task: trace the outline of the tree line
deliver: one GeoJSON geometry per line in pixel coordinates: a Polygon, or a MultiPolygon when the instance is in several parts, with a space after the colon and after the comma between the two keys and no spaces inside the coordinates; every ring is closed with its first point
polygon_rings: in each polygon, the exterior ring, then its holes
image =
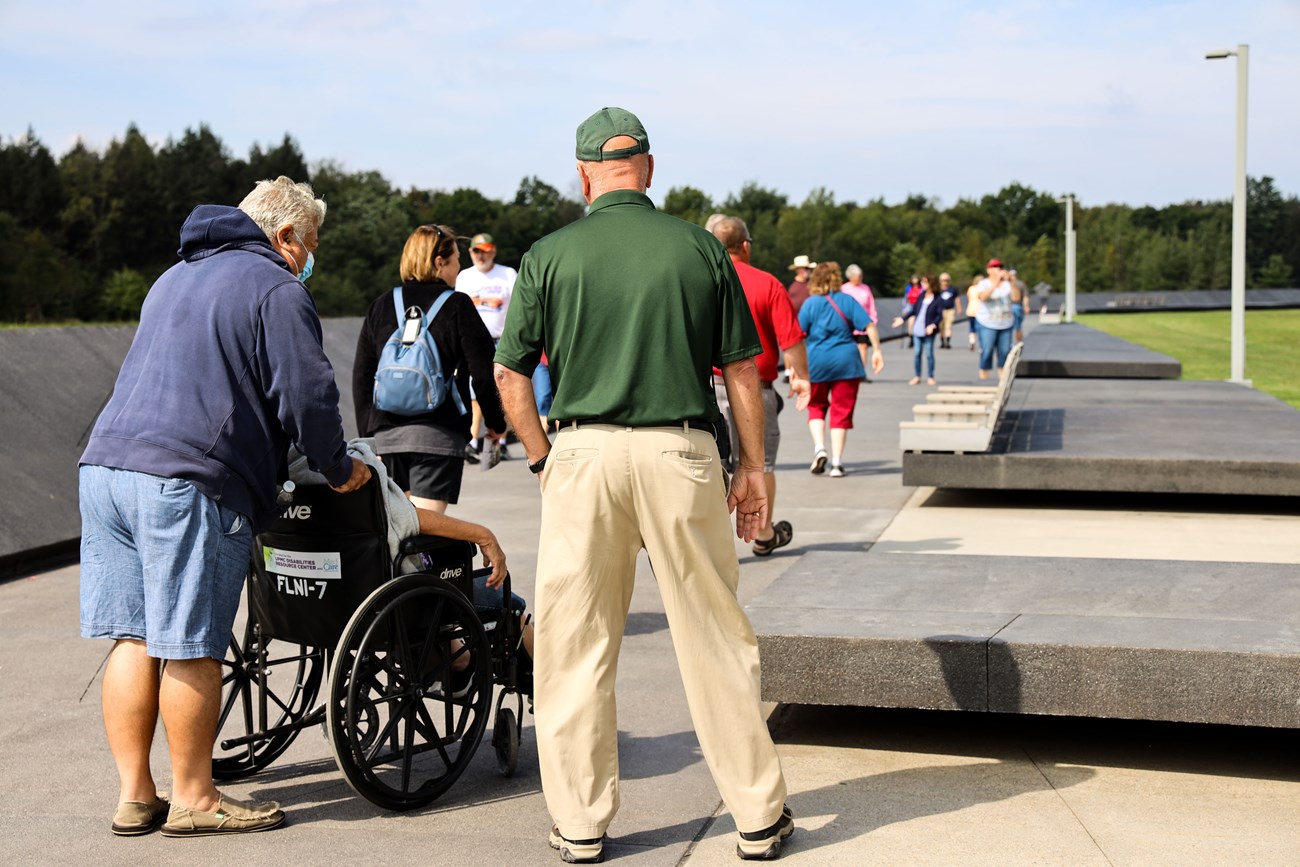
{"type": "MultiPolygon", "coordinates": [[[[498,260],[513,266],[536,239],[582,216],[584,205],[535,177],[523,178],[513,200],[490,199],[469,186],[451,190],[397,189],[377,171],[350,171],[329,159],[309,166],[297,143],[288,134],[275,146],[253,145],[246,158],[235,157],[206,124],[155,147],[132,125],[100,153],[79,142],[56,159],[33,131],[0,144],[0,322],[106,321],[135,319],[150,284],[176,260],[180,224],[197,203],[237,204],[257,180],[282,175],[309,180],[330,206],[311,288],[322,315],[358,315],[373,297],[396,283],[401,247],[415,226],[436,221],[466,234],[488,231],[498,243],[498,260]]],[[[960,286],[994,256],[1016,266],[1025,282],[1064,286],[1064,211],[1056,195],[1013,183],[996,193],[946,206],[917,194],[898,204],[839,202],[823,187],[796,204],[784,194],[752,182],[718,202],[694,187],[674,187],[665,195],[662,210],[702,225],[714,211],[744,217],[753,237],[753,264],[785,278],[794,255],[861,265],[866,282],[881,295],[898,295],[913,273],[948,271],[960,286]]],[[[1079,291],[1168,291],[1228,287],[1230,280],[1231,202],[1194,201],[1157,208],[1110,204],[1076,207],[1079,291]]],[[[1294,286],[1300,266],[1300,198],[1279,192],[1270,176],[1248,180],[1248,286],[1294,286]]]]}

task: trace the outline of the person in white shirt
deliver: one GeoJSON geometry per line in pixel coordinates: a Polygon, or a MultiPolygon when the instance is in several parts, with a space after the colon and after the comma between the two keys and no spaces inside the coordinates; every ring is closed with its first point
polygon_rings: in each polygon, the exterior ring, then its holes
{"type": "Polygon", "coordinates": [[[980,348],[979,379],[987,379],[993,366],[993,358],[996,350],[998,376],[1002,377],[1005,360],[1011,351],[1014,322],[1012,307],[1021,303],[1020,289],[1009,277],[1001,261],[992,258],[987,265],[987,277],[979,283],[975,293],[979,305],[975,313],[976,327],[980,348]]]}
{"type": "MultiPolygon", "coordinates": [[[[496,247],[492,235],[480,233],[471,238],[470,253],[473,266],[460,272],[456,280],[456,290],[469,295],[495,343],[501,338],[517,272],[513,268],[495,263],[496,247]]],[[[466,448],[466,459],[471,463],[478,463],[481,450],[479,438],[483,417],[479,402],[475,398],[472,402],[471,439],[466,448]]],[[[506,438],[499,439],[500,457],[507,460],[506,438]]]]}

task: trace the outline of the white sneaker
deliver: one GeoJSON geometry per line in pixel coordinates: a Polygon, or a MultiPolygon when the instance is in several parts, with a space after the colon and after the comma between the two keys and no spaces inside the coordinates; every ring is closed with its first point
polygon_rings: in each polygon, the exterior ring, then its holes
{"type": "Polygon", "coordinates": [[[828,474],[832,478],[839,478],[845,476],[845,471],[842,465],[833,463],[828,474]]]}
{"type": "Polygon", "coordinates": [[[828,460],[828,455],[825,449],[817,449],[814,459],[810,467],[810,472],[814,474],[823,474],[826,464],[828,460]]]}

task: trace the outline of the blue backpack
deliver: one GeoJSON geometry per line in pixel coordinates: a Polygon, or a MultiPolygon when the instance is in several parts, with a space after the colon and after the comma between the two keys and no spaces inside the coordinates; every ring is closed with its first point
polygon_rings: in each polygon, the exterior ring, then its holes
{"type": "Polygon", "coordinates": [[[443,403],[449,393],[462,416],[466,410],[453,378],[444,374],[439,351],[429,332],[430,323],[455,290],[449,289],[439,296],[426,315],[417,305],[405,310],[400,286],[393,290],[398,326],[386,343],[380,355],[374,381],[373,404],[379,410],[398,415],[417,415],[431,412],[443,403]]]}

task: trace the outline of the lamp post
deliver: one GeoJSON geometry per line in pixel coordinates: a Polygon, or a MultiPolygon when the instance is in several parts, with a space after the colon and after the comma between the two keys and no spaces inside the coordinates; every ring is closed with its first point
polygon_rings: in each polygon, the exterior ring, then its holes
{"type": "Polygon", "coordinates": [[[1073,322],[1076,314],[1076,233],[1073,226],[1073,215],[1074,195],[1067,195],[1056,200],[1066,205],[1066,233],[1065,237],[1066,251],[1066,269],[1065,274],[1066,288],[1066,296],[1064,314],[1064,322],[1073,322]]]}
{"type": "Polygon", "coordinates": [[[1246,234],[1246,144],[1247,84],[1249,49],[1247,44],[1239,44],[1235,50],[1220,50],[1208,52],[1205,59],[1223,59],[1233,56],[1237,57],[1237,80],[1234,189],[1233,200],[1231,284],[1231,364],[1230,381],[1241,384],[1251,385],[1245,378],[1245,280],[1246,258],[1245,252],[1246,234]]]}

